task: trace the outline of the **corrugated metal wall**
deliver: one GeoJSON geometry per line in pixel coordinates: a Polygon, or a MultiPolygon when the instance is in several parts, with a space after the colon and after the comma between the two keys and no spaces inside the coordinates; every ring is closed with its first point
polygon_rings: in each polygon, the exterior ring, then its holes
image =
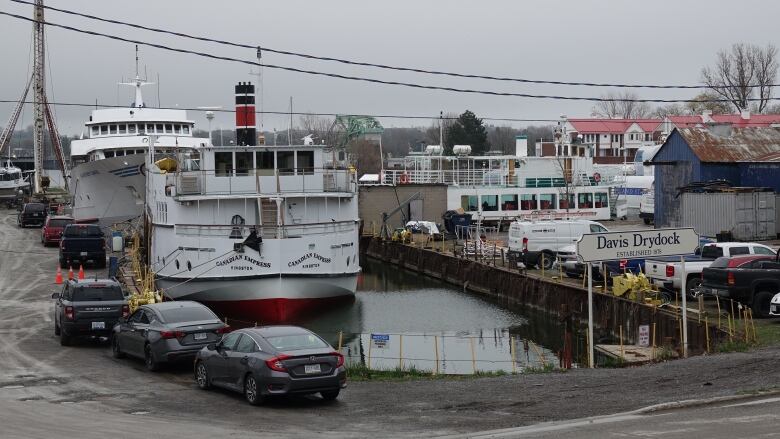
{"type": "Polygon", "coordinates": [[[740,163],[740,185],[748,187],[770,187],[776,192],[780,192],[780,162],[776,163],[740,163]]]}
{"type": "Polygon", "coordinates": [[[680,201],[677,197],[677,188],[688,184],[699,179],[700,162],[682,137],[674,130],[666,142],[653,159],[654,162],[676,162],[672,165],[656,165],[654,173],[655,177],[655,205],[654,220],[657,227],[675,227],[680,226],[681,217],[679,209],[680,201]]]}
{"type": "Polygon", "coordinates": [[[713,237],[722,232],[727,231],[731,232],[736,240],[743,241],[772,239],[776,234],[776,195],[771,192],[723,192],[719,193],[684,193],[681,197],[682,226],[693,227],[699,235],[713,237]]]}

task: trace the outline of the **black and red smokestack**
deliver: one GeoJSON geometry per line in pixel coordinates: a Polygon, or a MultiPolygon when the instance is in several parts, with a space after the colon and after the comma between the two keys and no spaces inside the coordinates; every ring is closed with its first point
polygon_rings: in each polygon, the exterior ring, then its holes
{"type": "Polygon", "coordinates": [[[255,101],[255,89],[254,85],[248,82],[240,82],[235,87],[236,121],[236,144],[244,146],[255,146],[257,141],[256,128],[255,101]]]}

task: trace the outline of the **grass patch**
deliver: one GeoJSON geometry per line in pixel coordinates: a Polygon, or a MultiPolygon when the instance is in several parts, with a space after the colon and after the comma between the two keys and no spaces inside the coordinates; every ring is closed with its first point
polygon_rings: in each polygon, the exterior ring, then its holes
{"type": "Polygon", "coordinates": [[[771,346],[780,344],[780,322],[774,319],[754,319],[755,328],[755,332],[757,340],[757,344],[760,346],[771,346]]]}
{"type": "Polygon", "coordinates": [[[490,377],[497,377],[510,375],[510,373],[503,371],[477,371],[476,373],[467,375],[437,374],[432,371],[419,369],[413,366],[401,368],[387,369],[370,369],[361,363],[347,364],[346,368],[348,381],[396,381],[419,380],[440,380],[442,379],[453,380],[490,377]]]}
{"type": "Polygon", "coordinates": [[[735,340],[733,341],[726,341],[718,344],[716,350],[720,353],[741,352],[745,352],[749,350],[752,345],[748,343],[743,340],[735,340]]]}

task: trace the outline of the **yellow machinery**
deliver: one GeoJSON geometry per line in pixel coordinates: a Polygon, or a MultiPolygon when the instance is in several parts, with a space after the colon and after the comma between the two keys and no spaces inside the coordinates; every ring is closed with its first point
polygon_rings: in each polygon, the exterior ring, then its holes
{"type": "Polygon", "coordinates": [[[658,291],[654,291],[647,277],[643,273],[635,274],[630,272],[626,272],[621,275],[612,277],[613,284],[612,291],[615,296],[624,297],[633,300],[638,300],[650,305],[659,306],[666,302],[664,296],[658,291]]]}
{"type": "Polygon", "coordinates": [[[168,172],[176,172],[178,164],[176,160],[172,158],[167,157],[156,161],[155,164],[161,171],[168,172]]]}
{"type": "Polygon", "coordinates": [[[154,273],[141,263],[140,250],[140,236],[137,232],[133,236],[133,244],[130,253],[131,267],[137,282],[139,292],[134,290],[130,295],[128,302],[131,313],[135,311],[140,305],[162,302],[162,297],[159,291],[155,289],[154,273]]]}

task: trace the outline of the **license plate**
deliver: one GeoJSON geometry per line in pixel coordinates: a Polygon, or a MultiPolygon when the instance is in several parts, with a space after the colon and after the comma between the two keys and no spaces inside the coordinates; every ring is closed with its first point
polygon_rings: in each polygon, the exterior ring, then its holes
{"type": "Polygon", "coordinates": [[[307,374],[321,373],[321,368],[320,364],[307,364],[309,365],[304,365],[304,372],[307,374]]]}
{"type": "Polygon", "coordinates": [[[91,325],[92,329],[105,329],[105,322],[92,322],[91,325]]]}
{"type": "Polygon", "coordinates": [[[204,340],[207,338],[207,334],[205,333],[195,333],[194,335],[194,339],[197,340],[204,340]]]}
{"type": "Polygon", "coordinates": [[[85,257],[86,257],[88,253],[86,252],[80,252],[80,256],[85,257]]]}

